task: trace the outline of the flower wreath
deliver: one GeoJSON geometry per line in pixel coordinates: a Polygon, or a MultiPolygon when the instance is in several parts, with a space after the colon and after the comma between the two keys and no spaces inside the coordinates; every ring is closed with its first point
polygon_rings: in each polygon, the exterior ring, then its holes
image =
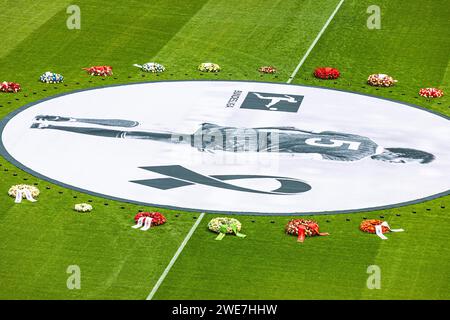
{"type": "Polygon", "coordinates": [[[370,74],[368,78],[367,83],[372,86],[387,87],[393,86],[397,81],[390,76],[385,74],[370,74]]]}
{"type": "MultiPolygon", "coordinates": [[[[22,191],[29,190],[33,198],[39,196],[40,192],[38,188],[32,185],[20,184],[18,185],[13,185],[8,191],[8,195],[12,197],[16,197],[19,190],[22,191]]],[[[22,198],[26,198],[26,193],[24,192],[22,192],[22,198]]]]}
{"type": "Polygon", "coordinates": [[[112,67],[110,66],[94,66],[87,68],[83,68],[83,70],[85,70],[92,76],[110,76],[113,74],[112,67]]]}
{"type": "Polygon", "coordinates": [[[59,83],[63,82],[64,78],[61,74],[53,73],[49,71],[46,72],[40,76],[40,81],[44,83],[59,83]]]}
{"type": "Polygon", "coordinates": [[[419,95],[421,96],[429,99],[432,98],[439,98],[443,96],[444,94],[443,90],[436,88],[422,88],[421,90],[420,88],[419,95]]]}
{"type": "Polygon", "coordinates": [[[5,81],[1,83],[0,84],[0,90],[1,92],[12,93],[16,93],[21,90],[21,88],[20,84],[13,82],[9,82],[5,81]]]}
{"type": "Polygon", "coordinates": [[[320,68],[316,68],[314,72],[314,76],[317,78],[324,79],[335,79],[339,78],[340,74],[339,70],[331,67],[318,67],[320,68]]]}
{"type": "Polygon", "coordinates": [[[214,63],[208,62],[204,63],[202,63],[198,66],[198,70],[202,72],[219,72],[221,69],[219,65],[214,63]]]}
{"type": "Polygon", "coordinates": [[[246,237],[246,235],[240,233],[242,226],[241,222],[234,218],[218,217],[212,219],[208,224],[208,229],[219,234],[216,238],[216,240],[222,240],[226,234],[234,234],[239,237],[242,238],[246,237]]]}
{"type": "Polygon", "coordinates": [[[144,217],[148,217],[152,218],[151,225],[154,226],[158,226],[163,224],[166,223],[167,220],[164,215],[159,212],[139,212],[139,213],[135,215],[134,219],[136,224],[137,224],[139,219],[144,217]]]}
{"type": "Polygon", "coordinates": [[[142,65],[136,64],[132,65],[139,68],[141,68],[142,71],[146,72],[157,73],[161,73],[165,71],[165,67],[162,65],[158,63],[154,62],[149,62],[142,65]]]}
{"type": "Polygon", "coordinates": [[[258,71],[262,73],[273,74],[277,72],[277,69],[275,67],[271,66],[263,66],[259,68],[258,71]]]}
{"type": "Polygon", "coordinates": [[[371,220],[365,220],[361,222],[360,226],[360,230],[364,232],[371,233],[376,233],[376,229],[375,229],[377,225],[381,225],[381,229],[382,233],[386,233],[390,231],[389,227],[382,225],[383,221],[381,220],[373,219],[369,219],[371,220]]]}
{"type": "Polygon", "coordinates": [[[405,230],[401,229],[392,229],[386,221],[379,220],[375,219],[370,219],[372,220],[364,220],[360,225],[360,230],[364,232],[377,234],[377,236],[384,240],[385,240],[389,239],[384,235],[384,233],[391,232],[402,232],[405,230]]]}
{"type": "Polygon", "coordinates": [[[301,219],[294,219],[289,221],[285,228],[286,233],[292,235],[298,235],[298,242],[303,242],[306,236],[312,237],[313,236],[326,236],[330,234],[326,233],[319,233],[319,226],[317,222],[313,220],[301,219]]]}
{"type": "Polygon", "coordinates": [[[74,209],[78,212],[89,212],[93,210],[93,209],[92,205],[85,203],[81,203],[79,204],[75,204],[74,209]]]}

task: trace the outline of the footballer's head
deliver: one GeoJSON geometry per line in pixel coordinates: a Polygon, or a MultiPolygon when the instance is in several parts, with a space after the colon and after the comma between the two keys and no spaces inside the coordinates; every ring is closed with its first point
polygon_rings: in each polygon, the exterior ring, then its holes
{"type": "Polygon", "coordinates": [[[386,148],[383,153],[376,155],[372,156],[371,159],[395,163],[417,163],[426,164],[431,162],[436,158],[433,154],[423,151],[414,149],[406,148],[386,148]]]}

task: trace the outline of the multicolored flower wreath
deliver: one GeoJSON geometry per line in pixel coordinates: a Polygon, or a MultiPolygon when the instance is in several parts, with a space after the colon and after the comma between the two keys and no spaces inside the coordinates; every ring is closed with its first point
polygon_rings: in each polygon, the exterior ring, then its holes
{"type": "Polygon", "coordinates": [[[64,78],[61,74],[54,73],[49,71],[46,72],[40,76],[40,81],[44,83],[59,83],[63,82],[64,78]]]}
{"type": "Polygon", "coordinates": [[[216,238],[216,240],[222,240],[226,234],[234,234],[239,237],[242,238],[246,237],[246,235],[240,233],[242,226],[240,221],[234,218],[221,217],[217,217],[212,219],[208,224],[208,229],[219,234],[216,238]]]}
{"type": "Polygon", "coordinates": [[[385,74],[370,74],[368,78],[367,83],[372,86],[387,87],[393,86],[397,81],[390,76],[385,74]]]}
{"type": "Polygon", "coordinates": [[[149,62],[142,65],[136,64],[132,65],[139,68],[143,71],[146,72],[157,73],[161,73],[165,71],[165,67],[162,65],[158,63],[154,62],[149,62]]]}
{"type": "Polygon", "coordinates": [[[443,96],[444,94],[443,90],[436,88],[423,88],[419,90],[419,95],[428,99],[435,98],[439,98],[443,96]]]}
{"type": "Polygon", "coordinates": [[[8,191],[8,195],[12,197],[16,197],[19,190],[21,191],[22,198],[26,198],[26,193],[23,191],[27,190],[30,192],[32,197],[34,198],[40,195],[40,190],[36,187],[32,185],[20,184],[18,185],[13,185],[8,191]]]}
{"type": "Polygon", "coordinates": [[[7,81],[0,83],[0,90],[1,92],[12,93],[16,93],[21,90],[21,88],[20,84],[13,82],[5,82],[7,81]]]}
{"type": "Polygon", "coordinates": [[[87,68],[83,68],[83,70],[85,70],[92,76],[110,76],[113,74],[112,67],[110,66],[94,66],[87,68]]]}
{"type": "Polygon", "coordinates": [[[319,67],[321,68],[316,68],[314,72],[314,76],[317,78],[324,79],[335,79],[339,78],[340,74],[339,70],[336,69],[331,67],[319,67]]]}
{"type": "Polygon", "coordinates": [[[198,66],[198,70],[202,72],[213,72],[215,73],[220,71],[221,69],[219,65],[214,63],[208,62],[204,63],[202,63],[198,66]]]}
{"type": "Polygon", "coordinates": [[[92,205],[85,203],[79,203],[81,204],[77,204],[74,206],[74,210],[78,212],[83,212],[83,213],[92,211],[93,209],[92,205]]]}
{"type": "Polygon", "coordinates": [[[313,220],[303,219],[294,219],[289,221],[285,228],[286,233],[292,235],[298,235],[298,242],[303,242],[306,236],[310,237],[315,236],[326,236],[330,234],[326,233],[319,233],[319,226],[317,222],[313,220]]]}
{"type": "Polygon", "coordinates": [[[382,233],[386,233],[390,231],[389,227],[382,225],[383,221],[382,220],[372,219],[368,219],[370,220],[365,220],[361,222],[360,226],[360,230],[364,232],[376,234],[376,226],[381,225],[381,229],[382,233]]]}
{"type": "Polygon", "coordinates": [[[273,74],[277,72],[277,69],[275,67],[271,66],[263,66],[258,69],[261,73],[273,74]]]}
{"type": "Polygon", "coordinates": [[[159,212],[139,212],[139,213],[134,216],[135,223],[138,223],[138,219],[148,217],[152,218],[151,225],[154,226],[158,226],[163,224],[166,223],[167,220],[165,216],[159,212]]]}

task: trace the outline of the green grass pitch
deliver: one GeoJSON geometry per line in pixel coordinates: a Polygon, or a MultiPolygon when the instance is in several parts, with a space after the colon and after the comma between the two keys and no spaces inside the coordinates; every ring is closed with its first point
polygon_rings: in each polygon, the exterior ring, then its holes
{"type": "MultiPolygon", "coordinates": [[[[66,25],[68,0],[38,1],[0,1],[0,28],[2,32],[0,50],[0,81],[18,81],[24,90],[17,94],[0,94],[0,118],[28,103],[63,92],[112,84],[173,79],[234,79],[285,83],[337,5],[339,0],[225,0],[77,1],[81,9],[81,30],[67,30],[66,25]],[[81,68],[101,64],[113,65],[114,75],[108,78],[89,77],[81,68]],[[157,60],[168,68],[162,75],[145,74],[131,64],[157,60]],[[48,70],[62,73],[66,79],[63,84],[47,85],[38,82],[39,75],[48,70]],[[198,63],[209,60],[220,64],[223,70],[218,74],[202,74],[195,69],[198,63]],[[275,65],[281,71],[275,75],[260,75],[256,69],[262,65],[275,65]]],[[[302,246],[283,232],[289,217],[271,217],[239,216],[248,238],[227,237],[222,241],[213,241],[215,235],[207,230],[207,222],[216,215],[206,215],[155,295],[154,299],[449,299],[450,256],[450,196],[418,204],[380,211],[333,215],[315,216],[322,230],[331,233],[330,237],[309,238],[302,246]],[[407,232],[389,235],[388,242],[358,231],[358,226],[363,217],[376,218],[382,215],[392,226],[404,228],[407,232]],[[378,290],[367,289],[368,265],[379,265],[382,272],[382,287],[378,290]]],[[[151,208],[107,200],[63,188],[33,177],[0,158],[0,299],[145,299],[200,213],[162,210],[170,222],[145,234],[131,230],[132,218],[138,210],[151,208]],[[6,192],[10,186],[21,182],[37,184],[42,193],[37,203],[16,205],[6,192]],[[79,265],[81,269],[81,290],[67,290],[68,265],[79,265]],[[89,215],[73,214],[72,205],[91,200],[95,210],[89,215]]],[[[449,49],[450,9],[446,0],[422,1],[346,0],[296,76],[292,83],[323,86],[371,94],[414,104],[450,116],[448,95],[430,102],[418,96],[419,87],[437,86],[450,93],[449,49]],[[364,84],[369,73],[391,73],[399,82],[395,87],[375,89],[364,84]],[[337,66],[343,75],[337,81],[319,81],[310,74],[316,66],[337,66]],[[382,27],[379,31],[366,28],[367,6],[379,4],[382,14],[382,27]]]]}

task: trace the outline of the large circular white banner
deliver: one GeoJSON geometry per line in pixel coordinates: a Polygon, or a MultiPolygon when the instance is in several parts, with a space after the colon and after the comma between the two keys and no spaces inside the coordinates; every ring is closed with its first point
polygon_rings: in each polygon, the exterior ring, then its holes
{"type": "Polygon", "coordinates": [[[450,127],[448,119],[417,107],[361,94],[322,88],[270,83],[223,81],[175,81],[133,84],[93,89],[58,96],[26,106],[2,120],[0,153],[16,165],[37,176],[77,190],[120,200],[176,208],[239,213],[278,214],[344,212],[401,205],[448,194],[450,187],[450,127]]]}

